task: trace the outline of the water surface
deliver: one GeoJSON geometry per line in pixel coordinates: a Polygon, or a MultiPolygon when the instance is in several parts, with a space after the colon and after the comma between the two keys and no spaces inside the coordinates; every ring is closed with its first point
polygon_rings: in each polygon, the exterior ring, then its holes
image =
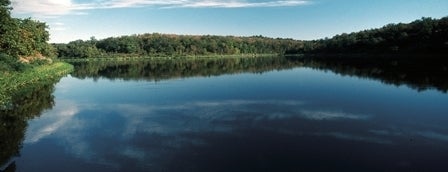
{"type": "Polygon", "coordinates": [[[20,154],[14,158],[16,171],[441,171],[448,168],[448,125],[448,94],[434,89],[418,91],[406,85],[390,85],[373,79],[339,75],[330,71],[313,69],[304,65],[290,65],[286,67],[276,67],[259,70],[216,73],[212,75],[179,75],[162,79],[153,73],[125,77],[121,75],[99,75],[93,76],[76,74],[63,78],[54,88],[54,106],[33,119],[29,120],[20,154]]]}

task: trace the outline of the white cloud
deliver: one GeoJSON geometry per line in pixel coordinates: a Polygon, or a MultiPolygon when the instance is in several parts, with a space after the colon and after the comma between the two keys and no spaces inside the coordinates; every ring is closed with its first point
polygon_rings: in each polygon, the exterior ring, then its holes
{"type": "Polygon", "coordinates": [[[265,7],[273,7],[290,6],[294,6],[303,5],[307,3],[307,1],[294,0],[280,1],[275,1],[257,2],[237,1],[209,1],[205,0],[207,1],[191,1],[188,3],[181,4],[181,5],[177,7],[203,8],[207,8],[209,7],[216,8],[244,8],[265,7]]]}
{"type": "Polygon", "coordinates": [[[77,10],[81,10],[94,9],[94,4],[77,4],[69,0],[32,0],[34,1],[26,0],[12,0],[13,12],[18,13],[32,14],[32,15],[40,17],[51,17],[65,15],[73,13],[77,10]]]}
{"type": "Polygon", "coordinates": [[[150,7],[150,6],[162,8],[250,8],[271,7],[294,6],[304,5],[310,2],[306,0],[273,0],[258,2],[260,1],[234,0],[158,0],[114,0],[110,1],[98,0],[87,3],[77,3],[71,0],[12,0],[13,8],[14,13],[27,14],[31,14],[40,17],[53,17],[71,14],[70,15],[86,14],[86,10],[98,9],[121,8],[146,7],[150,7]]]}
{"type": "Polygon", "coordinates": [[[192,2],[189,0],[114,0],[112,1],[98,4],[98,8],[123,8],[134,7],[153,6],[169,6],[186,4],[192,2]]]}

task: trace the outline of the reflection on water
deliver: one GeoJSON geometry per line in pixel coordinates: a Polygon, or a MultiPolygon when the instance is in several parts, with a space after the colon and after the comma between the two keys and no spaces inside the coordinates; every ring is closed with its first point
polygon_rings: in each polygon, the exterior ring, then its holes
{"type": "Polygon", "coordinates": [[[10,167],[22,171],[314,171],[441,171],[447,168],[445,162],[448,157],[448,96],[444,93],[434,90],[418,92],[408,87],[386,85],[377,81],[339,75],[302,66],[311,64],[316,68],[315,62],[293,59],[266,59],[249,59],[245,62],[229,63],[218,60],[211,62],[199,62],[195,68],[191,62],[167,67],[158,63],[119,64],[90,67],[86,64],[77,64],[78,72],[61,80],[56,86],[54,103],[39,118],[31,119],[27,128],[26,120],[21,120],[23,126],[19,132],[19,141],[13,154],[17,154],[20,144],[24,140],[20,155],[10,167]],[[265,66],[259,69],[252,68],[257,65],[265,66]],[[27,130],[23,140],[25,127],[27,130]]]}
{"type": "Polygon", "coordinates": [[[51,82],[47,83],[43,83],[34,87],[24,91],[13,98],[12,108],[0,109],[0,166],[0,170],[11,171],[15,171],[15,166],[14,157],[20,155],[19,150],[20,150],[27,126],[27,121],[39,116],[41,112],[47,109],[51,109],[54,104],[52,93],[54,88],[54,83],[51,82]]]}
{"type": "Polygon", "coordinates": [[[157,81],[166,79],[181,78],[196,76],[216,76],[224,74],[250,73],[260,73],[268,71],[277,70],[291,69],[295,67],[309,67],[325,71],[330,70],[338,74],[379,80],[386,84],[401,85],[406,85],[412,88],[420,91],[433,88],[447,93],[448,87],[448,58],[438,57],[379,57],[375,58],[369,57],[360,57],[356,56],[352,57],[331,57],[321,56],[305,57],[301,56],[299,57],[276,57],[242,58],[208,59],[194,60],[172,60],[150,61],[111,61],[89,62],[74,62],[76,70],[73,75],[79,78],[87,78],[85,77],[98,78],[103,77],[108,79],[143,80],[157,81]]]}
{"type": "Polygon", "coordinates": [[[260,73],[268,71],[284,69],[290,69],[301,64],[301,62],[299,61],[282,57],[257,57],[249,58],[232,58],[210,59],[184,60],[161,60],[157,61],[153,60],[145,61],[109,61],[87,62],[74,62],[73,64],[77,70],[72,74],[76,77],[81,78],[91,77],[96,78],[102,77],[110,79],[123,79],[128,80],[132,79],[137,80],[160,80],[184,77],[201,76],[216,76],[224,74],[233,74],[249,72],[256,73],[260,73]]]}
{"type": "Polygon", "coordinates": [[[430,55],[426,57],[379,57],[375,58],[367,57],[321,57],[303,58],[303,63],[310,67],[323,70],[329,70],[342,75],[346,75],[365,78],[377,79],[386,84],[400,85],[404,84],[412,88],[420,91],[430,89],[436,89],[446,93],[448,90],[448,80],[446,76],[448,76],[448,57],[431,57],[430,55]]]}

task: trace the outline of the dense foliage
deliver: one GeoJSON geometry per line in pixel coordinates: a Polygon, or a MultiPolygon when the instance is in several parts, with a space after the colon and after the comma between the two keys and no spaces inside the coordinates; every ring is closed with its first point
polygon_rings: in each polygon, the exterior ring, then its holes
{"type": "Polygon", "coordinates": [[[46,30],[47,26],[45,23],[33,20],[29,18],[27,19],[22,19],[12,18],[10,14],[11,9],[9,0],[0,0],[0,67],[0,71],[18,70],[22,69],[24,64],[19,62],[19,60],[28,63],[35,61],[41,61],[49,57],[53,57],[55,52],[54,48],[46,42],[49,40],[49,32],[46,30]]]}
{"type": "Polygon", "coordinates": [[[401,23],[397,24],[389,24],[381,28],[361,31],[348,34],[343,34],[337,35],[330,39],[323,39],[305,42],[304,47],[297,49],[292,49],[286,53],[292,54],[309,53],[380,53],[385,54],[389,53],[402,54],[423,53],[440,54],[444,54],[448,53],[448,16],[440,19],[425,18],[406,24],[401,23]]]}
{"type": "Polygon", "coordinates": [[[154,34],[148,34],[114,37],[98,40],[91,38],[91,40],[83,41],[81,40],[73,41],[67,44],[54,44],[58,51],[59,57],[66,58],[89,58],[104,57],[112,55],[120,54],[138,56],[181,56],[204,55],[223,55],[246,54],[282,54],[290,49],[297,49],[302,46],[302,42],[290,39],[268,38],[260,36],[246,37],[222,36],[216,36],[208,35],[202,36],[180,35],[173,35],[153,33],[154,34]]]}

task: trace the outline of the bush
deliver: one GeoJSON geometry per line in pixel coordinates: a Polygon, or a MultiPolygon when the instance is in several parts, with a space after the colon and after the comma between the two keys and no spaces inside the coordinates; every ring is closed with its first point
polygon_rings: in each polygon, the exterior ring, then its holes
{"type": "Polygon", "coordinates": [[[13,57],[3,53],[0,53],[0,71],[4,72],[13,71],[23,71],[29,67],[29,65],[27,64],[22,63],[18,61],[17,60],[17,59],[13,57]]]}
{"type": "Polygon", "coordinates": [[[12,63],[11,65],[12,58],[9,56],[3,53],[0,53],[0,71],[4,72],[7,71],[11,71],[13,70],[12,63]]]}

